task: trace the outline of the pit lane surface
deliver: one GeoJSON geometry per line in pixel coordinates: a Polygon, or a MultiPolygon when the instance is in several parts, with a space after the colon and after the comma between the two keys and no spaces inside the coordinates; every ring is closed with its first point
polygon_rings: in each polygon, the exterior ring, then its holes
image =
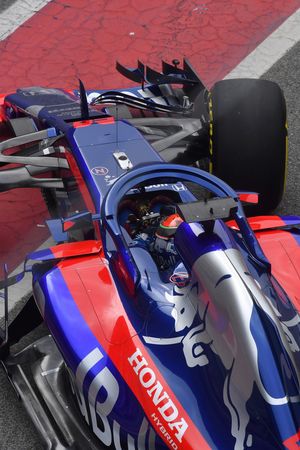
{"type": "MultiPolygon", "coordinates": [[[[266,73],[262,77],[278,82],[284,90],[288,105],[289,119],[289,139],[290,143],[288,177],[286,194],[279,211],[286,214],[300,214],[300,176],[299,172],[300,162],[300,150],[299,108],[300,88],[298,79],[300,71],[300,43],[298,43],[266,73]]],[[[19,404],[11,387],[7,381],[4,372],[0,369],[0,450],[38,450],[43,448],[34,428],[24,412],[23,407],[19,404]]],[[[236,56],[235,62],[228,62],[227,57],[231,46],[234,54],[235,45],[232,41],[228,46],[228,50],[224,58],[224,69],[219,60],[219,65],[213,65],[210,72],[206,70],[206,81],[214,77],[218,78],[221,72],[224,76],[228,71],[228,67],[232,68],[239,62],[239,58],[244,57],[260,40],[256,37],[256,43],[247,44],[245,39],[243,55],[236,56]]],[[[27,193],[29,212],[22,209],[22,215],[18,213],[19,206],[15,209],[16,203],[12,209],[12,222],[16,219],[22,222],[32,214],[37,214],[32,222],[34,231],[33,235],[36,235],[38,220],[42,220],[45,210],[41,211],[38,217],[36,201],[39,199],[32,199],[30,204],[27,193]]],[[[88,73],[88,64],[93,64],[93,59],[86,49],[85,54],[86,59],[81,69],[91,81],[100,79],[96,76],[93,68],[92,73],[88,73]]],[[[20,234],[20,224],[15,228],[14,241],[26,241],[26,229],[20,234]]],[[[32,84],[39,84],[47,79],[45,73],[38,78],[38,70],[36,74],[32,72],[27,81],[32,75],[32,84]]],[[[138,56],[148,62],[153,60],[153,66],[157,68],[158,60],[157,55],[151,54],[149,59],[146,53],[138,56]]],[[[106,67],[109,71],[105,83],[109,81],[116,82],[112,75],[114,63],[110,62],[110,66],[106,67]]],[[[219,43],[215,40],[215,36],[211,36],[210,49],[218,48],[219,43]]],[[[273,27],[268,24],[268,29],[260,39],[264,38],[267,32],[274,29],[282,20],[282,16],[273,27]]],[[[13,77],[9,77],[9,81],[3,80],[7,85],[7,90],[14,85],[13,77]]],[[[29,251],[31,246],[36,240],[28,240],[24,251],[29,251]]],[[[18,71],[18,67],[15,54],[11,58],[11,62],[18,71]]],[[[3,224],[5,224],[3,211],[7,212],[6,207],[1,206],[3,224]]],[[[60,80],[67,85],[69,75],[67,73],[65,80],[60,80]]],[[[0,236],[4,237],[5,229],[0,228],[0,236]]],[[[54,85],[54,78],[48,79],[49,85],[54,85]]],[[[193,8],[200,7],[200,4],[193,3],[193,8]]],[[[127,62],[126,57],[123,53],[122,62],[127,62]]],[[[62,2],[53,2],[57,8],[62,2]]],[[[32,336],[24,342],[28,343],[34,337],[32,336]]],[[[200,59],[202,54],[200,45],[199,51],[200,59]]],[[[204,17],[205,12],[201,12],[200,17],[204,17]]],[[[207,6],[201,5],[202,11],[207,6]]],[[[8,62],[6,61],[6,70],[8,69],[8,62]]],[[[107,88],[114,84],[106,84],[107,88]]],[[[263,20],[257,21],[263,25],[263,20]]],[[[64,77],[63,70],[60,77],[64,77]]],[[[19,254],[22,247],[18,247],[19,254]]],[[[7,52],[6,58],[10,59],[7,52]]],[[[74,81],[71,86],[76,86],[74,81]]],[[[209,6],[214,2],[208,2],[209,6]]],[[[170,61],[170,55],[166,58],[170,61]]],[[[15,202],[19,201],[15,196],[15,202]]],[[[19,41],[18,46],[22,47],[19,41]]],[[[112,58],[116,58],[113,53],[112,58]]],[[[131,59],[130,64],[134,63],[131,59]]],[[[40,240],[44,239],[43,235],[40,240]]]]}

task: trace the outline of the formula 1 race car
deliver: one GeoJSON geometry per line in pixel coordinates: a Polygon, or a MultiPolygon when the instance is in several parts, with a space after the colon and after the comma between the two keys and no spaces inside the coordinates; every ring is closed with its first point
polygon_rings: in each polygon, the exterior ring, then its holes
{"type": "Polygon", "coordinates": [[[3,126],[12,137],[0,143],[0,191],[21,187],[40,187],[51,216],[47,223],[55,244],[50,248],[35,251],[26,257],[23,272],[0,281],[5,303],[5,322],[0,334],[0,358],[8,376],[49,449],[82,449],[149,450],[178,449],[189,450],[296,449],[300,438],[300,326],[299,309],[300,217],[261,216],[246,219],[242,202],[256,203],[260,193],[259,211],[274,209],[278,204],[283,193],[286,153],[286,114],[283,96],[277,84],[261,80],[228,80],[219,82],[208,92],[187,60],[181,68],[176,60],[173,65],[163,63],[162,74],[140,64],[136,70],[117,65],[119,72],[141,85],[124,90],[86,91],[82,83],[76,92],[39,87],[23,88],[3,97],[1,111],[3,126]],[[8,310],[8,288],[29,271],[33,274],[33,292],[15,320],[10,321],[8,310]],[[10,352],[10,347],[43,320],[50,333],[18,353],[10,352]]]}

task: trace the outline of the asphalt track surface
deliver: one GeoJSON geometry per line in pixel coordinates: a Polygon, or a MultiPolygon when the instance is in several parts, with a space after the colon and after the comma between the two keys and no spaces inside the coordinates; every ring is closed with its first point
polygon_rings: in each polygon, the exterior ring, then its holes
{"type": "Polygon", "coordinates": [[[300,85],[299,81],[300,67],[300,42],[289,51],[287,55],[279,60],[263,77],[270,80],[275,81],[280,85],[284,92],[287,104],[289,131],[289,150],[288,161],[287,182],[285,194],[277,212],[283,215],[300,215],[300,101],[300,85]]]}
{"type": "MultiPolygon", "coordinates": [[[[275,63],[268,72],[263,75],[263,78],[269,79],[278,82],[284,91],[287,103],[288,110],[289,130],[289,153],[287,186],[285,195],[283,201],[278,210],[280,214],[296,214],[300,215],[300,170],[300,107],[299,103],[300,93],[299,72],[300,74],[300,43],[297,43],[285,56],[275,63]]],[[[8,382],[3,371],[0,368],[0,450],[38,450],[43,449],[42,443],[37,434],[35,429],[28,418],[22,406],[18,401],[12,388],[8,382]]],[[[30,342],[43,331],[39,330],[18,345],[18,349],[30,342]]],[[[1,1],[1,8],[10,6],[14,2],[8,1],[1,1]]],[[[219,73],[222,69],[218,69],[219,73]]]]}

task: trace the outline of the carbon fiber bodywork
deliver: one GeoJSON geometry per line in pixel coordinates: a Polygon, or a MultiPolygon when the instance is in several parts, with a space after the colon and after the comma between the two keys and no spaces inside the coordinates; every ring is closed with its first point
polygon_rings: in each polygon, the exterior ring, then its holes
{"type": "Polygon", "coordinates": [[[55,344],[53,339],[50,335],[41,338],[37,341],[18,353],[10,357],[2,363],[9,379],[18,396],[23,403],[27,411],[45,443],[45,449],[68,449],[77,450],[82,449],[105,450],[82,419],[82,417],[75,402],[67,369],[62,357],[55,344]]]}

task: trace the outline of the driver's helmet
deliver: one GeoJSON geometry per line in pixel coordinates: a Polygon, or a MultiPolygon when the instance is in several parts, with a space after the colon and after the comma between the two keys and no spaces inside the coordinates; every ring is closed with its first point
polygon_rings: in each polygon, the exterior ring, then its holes
{"type": "Polygon", "coordinates": [[[175,213],[163,219],[155,233],[156,237],[166,240],[168,240],[173,237],[178,227],[183,221],[181,217],[176,213],[175,213]]]}
{"type": "Polygon", "coordinates": [[[171,269],[175,266],[179,259],[179,256],[175,247],[174,240],[174,235],[178,227],[183,221],[178,214],[173,214],[164,218],[156,231],[155,235],[155,239],[151,246],[151,253],[154,259],[161,270],[166,270],[171,269]]]}

